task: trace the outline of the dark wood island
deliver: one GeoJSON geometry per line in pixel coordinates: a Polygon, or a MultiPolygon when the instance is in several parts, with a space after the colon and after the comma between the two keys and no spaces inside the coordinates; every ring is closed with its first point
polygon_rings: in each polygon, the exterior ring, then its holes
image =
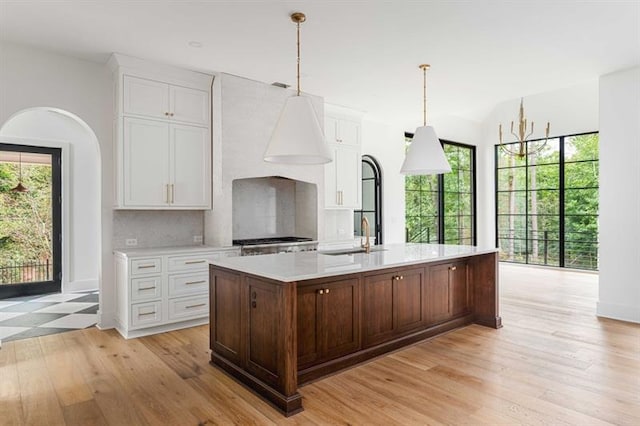
{"type": "Polygon", "coordinates": [[[401,244],[377,247],[371,253],[337,254],[305,252],[222,259],[210,264],[210,335],[211,361],[273,404],[288,416],[303,410],[299,386],[380,355],[453,329],[474,323],[499,329],[497,253],[495,249],[480,249],[476,247],[421,244],[401,244]]]}

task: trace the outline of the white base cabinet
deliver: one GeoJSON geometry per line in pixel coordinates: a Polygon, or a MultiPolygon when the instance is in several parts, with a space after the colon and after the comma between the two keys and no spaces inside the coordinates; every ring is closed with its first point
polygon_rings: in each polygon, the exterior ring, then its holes
{"type": "Polygon", "coordinates": [[[133,338],[208,323],[209,305],[208,291],[209,287],[208,261],[225,257],[238,256],[241,250],[236,247],[219,248],[203,247],[186,247],[182,248],[142,249],[115,251],[116,291],[116,328],[124,338],[133,338]]]}

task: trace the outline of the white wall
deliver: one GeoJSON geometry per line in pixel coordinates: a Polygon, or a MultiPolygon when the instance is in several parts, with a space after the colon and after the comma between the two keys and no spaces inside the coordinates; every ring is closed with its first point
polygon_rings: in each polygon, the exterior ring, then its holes
{"type": "MultiPolygon", "coordinates": [[[[34,107],[54,107],[73,113],[86,123],[94,132],[100,144],[100,153],[102,165],[102,239],[102,257],[70,259],[73,264],[84,263],[78,272],[83,278],[100,279],[105,286],[101,295],[101,311],[113,311],[112,266],[111,245],[112,201],[112,99],[110,74],[104,65],[77,59],[23,46],[7,43],[0,43],[0,123],[4,123],[13,115],[22,110],[34,107]],[[102,265],[102,277],[96,276],[102,265]]],[[[87,239],[100,237],[99,229],[85,236],[87,239]]],[[[95,214],[94,209],[87,204],[88,214],[95,214]]],[[[75,161],[81,162],[87,160],[79,156],[75,161]]],[[[75,250],[71,252],[80,255],[82,250],[75,250]]]]}
{"type": "MultiPolygon", "coordinates": [[[[557,136],[598,131],[598,81],[594,80],[554,91],[524,97],[525,115],[529,122],[534,120],[536,131],[532,138],[544,137],[545,124],[550,121],[550,136],[557,136]]],[[[513,99],[498,104],[484,121],[482,142],[477,149],[478,172],[477,177],[478,241],[479,245],[495,246],[495,154],[494,147],[498,142],[498,125],[502,123],[505,142],[512,142],[516,139],[510,135],[509,130],[511,121],[517,122],[519,109],[520,99],[513,99]]]]}
{"type": "Polygon", "coordinates": [[[600,78],[600,266],[599,299],[597,309],[598,315],[627,321],[640,322],[640,278],[637,270],[640,265],[640,67],[605,75],[600,78]]]}

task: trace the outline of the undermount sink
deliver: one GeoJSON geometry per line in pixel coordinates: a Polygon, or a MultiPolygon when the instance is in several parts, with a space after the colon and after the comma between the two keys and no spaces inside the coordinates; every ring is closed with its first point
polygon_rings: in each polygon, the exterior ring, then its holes
{"type": "MultiPolygon", "coordinates": [[[[340,250],[336,250],[322,251],[318,254],[331,255],[342,255],[349,254],[366,253],[366,249],[359,247],[355,247],[353,248],[340,250]]],[[[370,252],[386,251],[386,249],[379,247],[373,246],[370,250],[370,252]]]]}

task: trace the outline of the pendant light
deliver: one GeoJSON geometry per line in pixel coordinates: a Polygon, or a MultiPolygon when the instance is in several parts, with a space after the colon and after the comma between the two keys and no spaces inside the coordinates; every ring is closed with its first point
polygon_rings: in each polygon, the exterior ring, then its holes
{"type": "Polygon", "coordinates": [[[431,66],[427,64],[423,64],[418,67],[423,70],[423,126],[417,128],[415,132],[411,143],[407,151],[400,173],[406,175],[431,175],[451,172],[451,168],[446,158],[441,144],[432,126],[426,126],[426,72],[431,66]]]}
{"type": "Polygon", "coordinates": [[[11,191],[14,192],[24,193],[29,191],[28,188],[23,185],[22,180],[22,167],[21,156],[21,152],[19,152],[19,181],[16,187],[12,188],[11,191]]]}
{"type": "Polygon", "coordinates": [[[301,95],[300,84],[300,24],[307,19],[303,13],[297,12],[290,15],[291,20],[296,23],[297,31],[297,90],[296,95],[288,98],[273,132],[264,155],[264,161],[274,163],[308,165],[328,163],[332,161],[332,157],[310,99],[301,95]]]}

